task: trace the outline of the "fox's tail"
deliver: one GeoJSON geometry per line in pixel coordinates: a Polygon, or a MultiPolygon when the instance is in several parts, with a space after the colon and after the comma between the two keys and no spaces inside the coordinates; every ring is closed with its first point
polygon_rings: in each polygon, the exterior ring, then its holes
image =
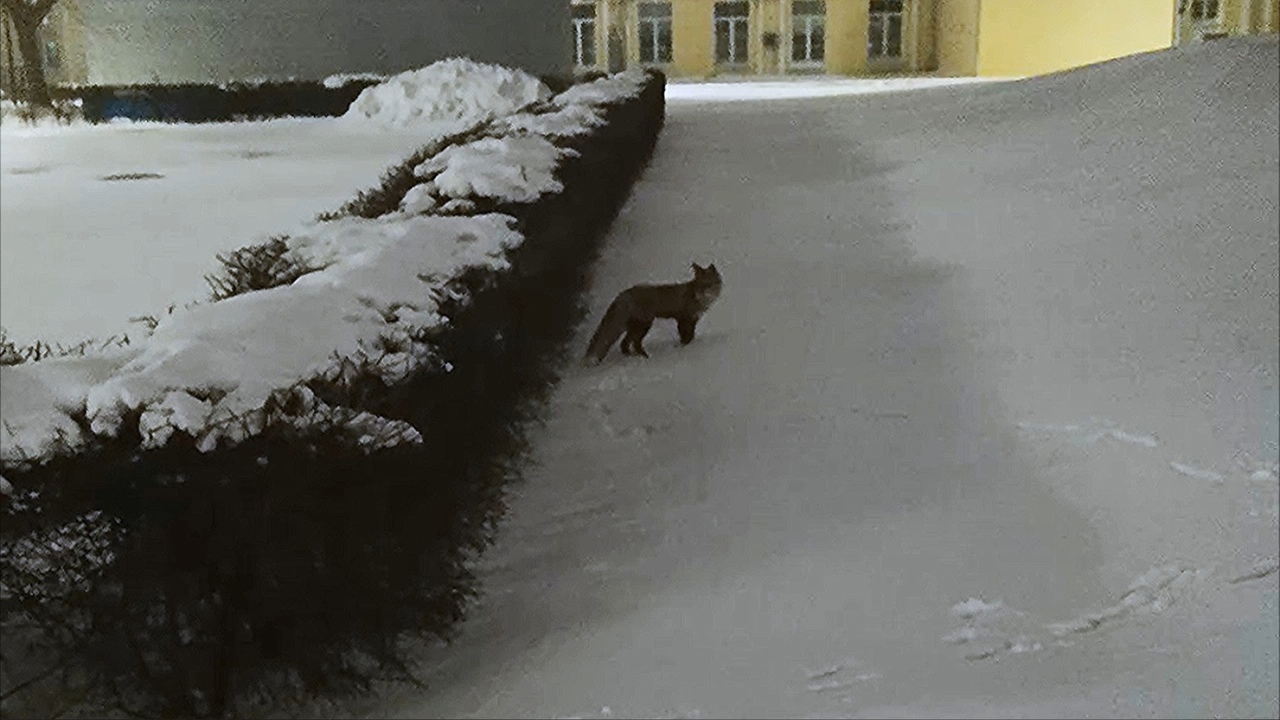
{"type": "Polygon", "coordinates": [[[592,362],[599,363],[626,329],[625,317],[626,313],[620,302],[616,299],[608,308],[591,338],[584,357],[584,363],[592,362]]]}

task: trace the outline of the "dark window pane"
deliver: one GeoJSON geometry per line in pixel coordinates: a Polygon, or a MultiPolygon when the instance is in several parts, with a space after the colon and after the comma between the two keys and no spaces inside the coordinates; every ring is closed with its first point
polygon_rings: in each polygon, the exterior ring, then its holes
{"type": "Polygon", "coordinates": [[[672,13],[670,2],[641,2],[638,8],[638,13],[640,18],[655,18],[657,17],[670,18],[672,13]]]}
{"type": "Polygon", "coordinates": [[[797,26],[793,28],[792,39],[792,60],[796,62],[802,62],[808,60],[807,53],[807,42],[806,44],[807,35],[802,27],[797,26]]]}
{"type": "Polygon", "coordinates": [[[792,15],[825,15],[823,0],[796,0],[792,5],[792,15]]]}
{"type": "Polygon", "coordinates": [[[725,21],[716,22],[715,44],[716,42],[716,58],[717,62],[727,62],[731,59],[730,50],[730,24],[725,21]]]}
{"type": "Polygon", "coordinates": [[[645,62],[654,62],[653,52],[655,38],[654,25],[650,22],[642,21],[639,25],[639,31],[638,36],[640,55],[641,60],[645,62]]]}
{"type": "Polygon", "coordinates": [[[736,17],[745,17],[749,15],[749,2],[738,0],[740,1],[722,2],[717,2],[715,6],[714,13],[715,17],[719,18],[736,17]]]}
{"type": "Polygon", "coordinates": [[[573,19],[594,19],[596,16],[596,9],[595,5],[580,5],[576,4],[572,6],[573,19]]]}
{"type": "Polygon", "coordinates": [[[672,56],[672,30],[670,22],[659,23],[658,34],[658,56],[655,60],[662,63],[667,63],[671,62],[672,56]]]}
{"type": "Polygon", "coordinates": [[[901,54],[901,36],[902,16],[897,14],[888,16],[887,21],[885,43],[885,55],[892,57],[899,57],[901,54]]]}
{"type": "Polygon", "coordinates": [[[749,36],[747,28],[747,23],[744,21],[739,21],[735,23],[733,42],[734,40],[734,56],[733,61],[736,63],[743,63],[747,62],[748,56],[748,44],[749,36]]]}
{"type": "Polygon", "coordinates": [[[873,58],[877,58],[882,56],[882,52],[884,31],[884,23],[883,16],[879,15],[873,15],[869,17],[868,40],[868,57],[873,58]]]}
{"type": "Polygon", "coordinates": [[[825,44],[825,32],[824,23],[814,23],[811,30],[811,51],[810,60],[816,62],[820,62],[824,60],[825,44]]]}
{"type": "Polygon", "coordinates": [[[870,5],[870,12],[875,13],[901,12],[903,8],[903,4],[902,0],[871,0],[870,5]]]}

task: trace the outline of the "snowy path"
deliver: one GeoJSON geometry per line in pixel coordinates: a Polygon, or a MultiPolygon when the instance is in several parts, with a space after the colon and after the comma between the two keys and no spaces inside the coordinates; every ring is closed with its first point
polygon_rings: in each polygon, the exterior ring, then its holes
{"type": "Polygon", "coordinates": [[[1174,168],[1142,122],[1175,123],[1200,112],[1186,66],[1220,81],[1235,71],[1266,78],[1277,58],[1273,42],[1223,46],[1215,56],[1143,58],[1094,71],[1087,82],[1068,76],[999,87],[942,89],[883,98],[838,98],[779,104],[674,104],[655,160],[616,224],[592,294],[596,314],[627,283],[680,278],[691,261],[716,261],[727,287],[691,346],[679,348],[665,325],[649,337],[650,361],[611,356],[598,368],[570,371],[536,440],[539,469],[514,494],[498,545],[481,562],[488,594],[453,647],[429,652],[428,693],[400,689],[362,711],[377,717],[820,717],[855,715],[1261,715],[1276,711],[1277,486],[1274,444],[1276,270],[1276,195],[1275,79],[1238,87],[1214,122],[1235,145],[1191,148],[1217,159],[1197,185],[1183,179],[1200,154],[1174,168]],[[1160,118],[1117,88],[1163,88],[1160,118]],[[1229,217],[1231,251],[1204,261],[1229,217]],[[1179,193],[1209,180],[1213,198],[1196,204],[1179,193]]]}

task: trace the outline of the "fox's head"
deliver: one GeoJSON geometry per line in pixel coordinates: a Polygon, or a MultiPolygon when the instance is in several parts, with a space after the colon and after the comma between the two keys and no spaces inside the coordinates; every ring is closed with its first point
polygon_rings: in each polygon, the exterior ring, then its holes
{"type": "Polygon", "coordinates": [[[699,298],[703,307],[707,307],[719,297],[723,286],[722,279],[714,263],[708,265],[704,267],[699,265],[695,262],[691,264],[694,272],[692,284],[695,293],[699,298]]]}

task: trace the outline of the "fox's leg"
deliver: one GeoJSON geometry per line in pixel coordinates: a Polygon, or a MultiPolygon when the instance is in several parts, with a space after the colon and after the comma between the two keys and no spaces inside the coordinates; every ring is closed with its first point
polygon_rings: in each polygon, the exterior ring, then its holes
{"type": "Polygon", "coordinates": [[[646,320],[633,320],[628,322],[627,334],[626,340],[630,341],[632,352],[646,358],[649,357],[642,344],[644,338],[649,331],[653,323],[653,318],[646,320]]]}
{"type": "Polygon", "coordinates": [[[677,319],[677,328],[681,345],[688,345],[694,338],[697,318],[691,317],[683,317],[677,319]]]}

